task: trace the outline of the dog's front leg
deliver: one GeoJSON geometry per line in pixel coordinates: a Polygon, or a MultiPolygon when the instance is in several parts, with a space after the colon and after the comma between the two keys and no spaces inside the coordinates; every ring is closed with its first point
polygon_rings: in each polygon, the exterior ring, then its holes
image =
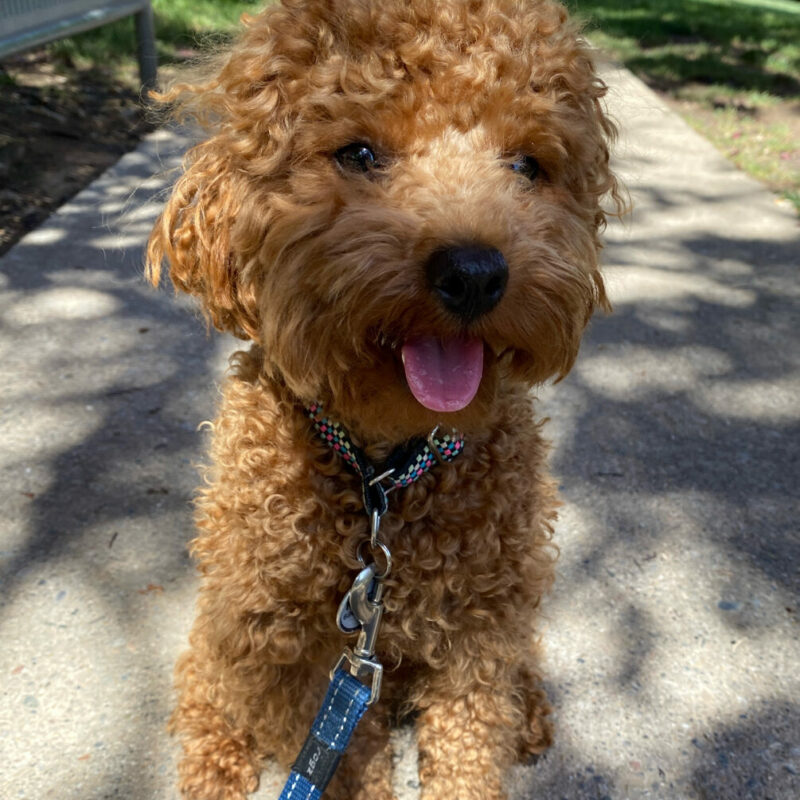
{"type": "Polygon", "coordinates": [[[489,687],[477,686],[467,693],[456,695],[441,688],[425,697],[424,710],[417,721],[420,765],[421,800],[503,800],[506,796],[503,787],[503,777],[508,767],[514,762],[518,750],[519,730],[523,724],[524,712],[513,699],[511,684],[489,687]]]}
{"type": "Polygon", "coordinates": [[[179,661],[177,669],[180,692],[179,702],[170,721],[170,731],[180,736],[183,750],[179,766],[179,787],[182,797],[188,800],[243,800],[247,793],[254,791],[258,785],[259,763],[253,750],[251,738],[246,731],[233,727],[218,707],[209,700],[214,689],[211,683],[194,664],[194,653],[190,651],[179,661]]]}

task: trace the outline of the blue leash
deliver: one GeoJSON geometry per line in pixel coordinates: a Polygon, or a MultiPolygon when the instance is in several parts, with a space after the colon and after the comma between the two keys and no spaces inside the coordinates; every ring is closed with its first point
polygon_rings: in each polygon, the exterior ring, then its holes
{"type": "Polygon", "coordinates": [[[340,668],[334,672],[323,703],[315,719],[308,737],[293,767],[279,800],[319,800],[332,777],[356,727],[370,702],[371,689],[340,668]]]}

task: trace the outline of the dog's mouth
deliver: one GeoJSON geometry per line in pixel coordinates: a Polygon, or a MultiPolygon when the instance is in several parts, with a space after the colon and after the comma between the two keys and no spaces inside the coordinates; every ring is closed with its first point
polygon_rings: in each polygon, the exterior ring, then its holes
{"type": "Polygon", "coordinates": [[[407,383],[415,399],[426,408],[438,412],[457,412],[469,405],[477,393],[483,373],[484,359],[484,341],[475,337],[456,337],[443,340],[432,336],[415,336],[406,340],[401,347],[401,357],[407,383]]]}

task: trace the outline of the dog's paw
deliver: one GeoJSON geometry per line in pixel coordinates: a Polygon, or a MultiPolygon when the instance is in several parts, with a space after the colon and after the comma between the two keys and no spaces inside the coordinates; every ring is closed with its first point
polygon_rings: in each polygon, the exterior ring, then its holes
{"type": "Polygon", "coordinates": [[[182,797],[186,800],[244,800],[248,794],[256,791],[259,783],[259,775],[249,758],[242,751],[237,742],[229,741],[217,744],[214,749],[203,747],[196,753],[186,752],[179,766],[179,787],[182,797]]]}

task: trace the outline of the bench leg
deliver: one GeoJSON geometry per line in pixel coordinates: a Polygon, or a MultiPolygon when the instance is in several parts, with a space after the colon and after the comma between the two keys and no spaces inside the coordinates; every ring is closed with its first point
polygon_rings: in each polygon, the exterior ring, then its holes
{"type": "Polygon", "coordinates": [[[135,14],[140,77],[144,89],[155,87],[157,72],[157,57],[152,7],[148,3],[145,9],[135,14]]]}

